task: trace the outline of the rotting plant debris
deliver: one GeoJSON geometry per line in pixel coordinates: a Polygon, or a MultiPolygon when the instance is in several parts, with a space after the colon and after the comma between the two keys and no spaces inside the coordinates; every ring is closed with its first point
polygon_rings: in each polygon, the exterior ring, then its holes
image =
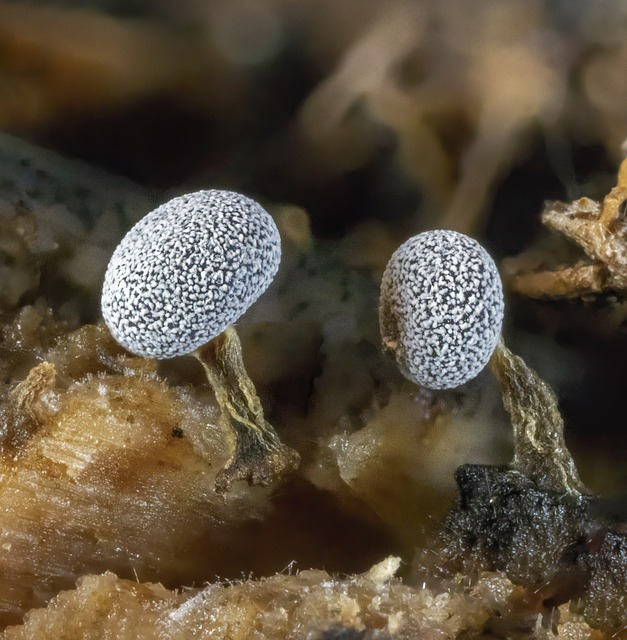
{"type": "Polygon", "coordinates": [[[542,215],[544,225],[574,241],[587,256],[575,264],[568,264],[552,270],[524,268],[530,259],[527,253],[505,261],[506,281],[511,291],[527,296],[539,298],[580,298],[607,292],[627,290],[627,159],[620,166],[616,185],[605,198],[602,204],[586,197],[581,198],[570,203],[548,202],[542,215]]]}

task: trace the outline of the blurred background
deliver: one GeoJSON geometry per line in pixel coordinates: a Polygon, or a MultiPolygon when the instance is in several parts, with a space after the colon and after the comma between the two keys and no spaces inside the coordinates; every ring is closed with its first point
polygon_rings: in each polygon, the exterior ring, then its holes
{"type": "MultiPolygon", "coordinates": [[[[272,203],[290,203],[307,211],[315,240],[337,241],[358,236],[371,247],[369,267],[381,270],[394,247],[413,233],[432,227],[454,228],[479,238],[499,261],[534,246],[546,236],[539,218],[546,199],[602,198],[613,185],[627,131],[627,3],[623,0],[236,0],[69,0],[0,3],[0,129],[128,178],[157,194],[212,187],[232,188],[272,203]]],[[[508,300],[507,340],[556,388],[566,418],[568,434],[586,481],[617,500],[627,496],[627,440],[622,402],[627,379],[626,308],[619,292],[585,301],[534,301],[511,296],[508,300]]]]}

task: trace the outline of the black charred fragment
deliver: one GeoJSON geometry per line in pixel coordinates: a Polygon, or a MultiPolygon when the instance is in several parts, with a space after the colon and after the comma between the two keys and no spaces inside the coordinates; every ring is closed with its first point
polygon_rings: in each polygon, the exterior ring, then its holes
{"type": "Polygon", "coordinates": [[[599,549],[582,558],[582,562],[586,565],[590,576],[589,582],[583,597],[583,611],[587,622],[592,626],[602,628],[615,628],[620,629],[627,626],[627,533],[608,531],[602,535],[599,549]]]}
{"type": "Polygon", "coordinates": [[[534,588],[553,580],[562,571],[576,569],[576,559],[583,548],[589,532],[594,526],[591,520],[589,497],[553,492],[542,489],[520,472],[504,468],[480,465],[464,465],[457,470],[456,479],[460,493],[459,503],[445,518],[441,536],[444,553],[449,560],[457,561],[476,569],[503,569],[514,583],[534,588]]]}
{"type": "Polygon", "coordinates": [[[594,496],[552,491],[540,487],[521,472],[504,467],[481,465],[464,465],[457,470],[456,477],[460,495],[457,505],[448,513],[436,535],[446,568],[467,573],[482,570],[502,570],[515,583],[526,587],[551,604],[581,600],[585,619],[593,627],[604,629],[619,629],[627,624],[627,533],[608,530],[609,524],[598,516],[600,499],[594,496]]]}
{"type": "MultiPolygon", "coordinates": [[[[347,627],[339,625],[334,625],[322,633],[318,638],[318,640],[364,640],[368,637],[365,630],[359,630],[351,627],[347,627]]],[[[385,638],[390,637],[386,635],[385,638]]]]}
{"type": "Polygon", "coordinates": [[[315,640],[393,640],[394,636],[381,629],[357,629],[353,627],[348,627],[341,625],[334,625],[326,630],[315,640]]]}

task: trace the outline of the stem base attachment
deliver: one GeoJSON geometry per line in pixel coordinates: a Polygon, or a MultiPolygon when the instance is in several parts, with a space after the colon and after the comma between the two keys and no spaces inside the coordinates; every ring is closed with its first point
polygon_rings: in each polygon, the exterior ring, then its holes
{"type": "Polygon", "coordinates": [[[297,452],[281,442],[277,433],[266,419],[254,385],[244,367],[241,344],[238,334],[231,325],[220,335],[192,353],[201,362],[221,410],[221,425],[226,433],[231,457],[226,466],[219,472],[215,483],[217,492],[225,492],[233,481],[244,479],[252,485],[269,485],[298,467],[300,458],[297,452]]]}

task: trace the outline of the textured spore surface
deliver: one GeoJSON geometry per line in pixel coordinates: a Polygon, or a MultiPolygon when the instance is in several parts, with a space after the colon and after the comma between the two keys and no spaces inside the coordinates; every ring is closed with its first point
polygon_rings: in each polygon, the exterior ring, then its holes
{"type": "Polygon", "coordinates": [[[400,368],[405,376],[423,386],[434,389],[454,388],[476,376],[486,365],[497,343],[501,331],[504,309],[502,286],[497,268],[492,258],[475,240],[454,231],[436,230],[418,234],[401,245],[392,256],[385,270],[381,286],[380,321],[383,343],[389,349],[393,350],[400,368]]]}
{"type": "Polygon", "coordinates": [[[131,352],[144,356],[166,358],[187,354],[219,334],[229,325],[236,321],[265,290],[277,273],[281,254],[280,237],[273,219],[258,203],[242,195],[230,191],[207,190],[176,197],[148,214],[130,230],[115,250],[105,274],[102,297],[102,311],[104,319],[116,340],[131,352]]]}

